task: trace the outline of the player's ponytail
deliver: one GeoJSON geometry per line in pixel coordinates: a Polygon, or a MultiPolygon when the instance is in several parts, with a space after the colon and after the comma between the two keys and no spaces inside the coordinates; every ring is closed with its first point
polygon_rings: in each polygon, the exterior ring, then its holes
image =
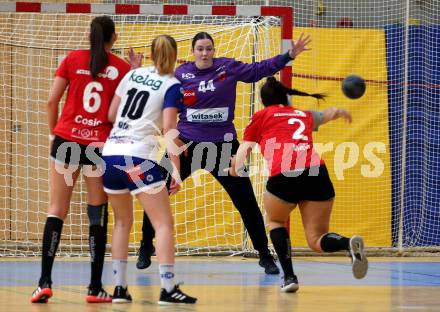
{"type": "Polygon", "coordinates": [[[151,48],[151,57],[154,65],[158,71],[160,75],[173,74],[177,58],[177,44],[174,38],[168,35],[160,35],[153,40],[151,48]]]}
{"type": "Polygon", "coordinates": [[[105,44],[109,43],[112,39],[115,32],[115,27],[114,23],[110,17],[106,16],[101,16],[93,19],[90,26],[90,33],[89,37],[90,43],[90,69],[91,75],[95,80],[99,73],[108,63],[108,57],[107,53],[105,49],[105,44]]]}
{"type": "Polygon", "coordinates": [[[323,94],[317,93],[311,94],[294,89],[286,87],[274,77],[271,76],[266,79],[266,81],[261,88],[260,93],[261,98],[262,102],[265,107],[272,105],[289,105],[287,95],[308,96],[314,97],[318,100],[323,100],[326,96],[323,94]]]}
{"type": "Polygon", "coordinates": [[[304,96],[308,96],[316,98],[317,100],[321,100],[325,99],[326,95],[325,94],[317,93],[312,93],[312,94],[300,91],[296,89],[291,89],[286,87],[285,89],[287,94],[290,95],[304,96]]]}

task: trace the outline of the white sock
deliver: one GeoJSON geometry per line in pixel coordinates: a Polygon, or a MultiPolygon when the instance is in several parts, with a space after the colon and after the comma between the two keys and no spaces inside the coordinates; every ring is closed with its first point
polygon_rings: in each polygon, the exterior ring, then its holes
{"type": "Polygon", "coordinates": [[[171,292],[175,285],[174,278],[174,264],[160,264],[159,267],[160,278],[161,284],[161,288],[164,288],[167,292],[171,292]]]}
{"type": "Polygon", "coordinates": [[[121,286],[124,288],[128,287],[127,286],[126,272],[127,266],[127,259],[121,260],[114,259],[112,262],[114,280],[115,286],[121,286]]]}

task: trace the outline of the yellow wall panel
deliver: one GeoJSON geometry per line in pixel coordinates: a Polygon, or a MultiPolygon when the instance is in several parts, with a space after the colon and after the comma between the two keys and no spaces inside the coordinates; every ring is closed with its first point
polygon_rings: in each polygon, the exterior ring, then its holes
{"type": "MultiPolygon", "coordinates": [[[[330,230],[345,235],[359,234],[364,237],[368,246],[391,246],[391,184],[388,130],[388,110],[387,87],[383,82],[387,80],[385,38],[383,30],[310,28],[312,29],[295,29],[293,36],[297,37],[303,31],[312,37],[311,51],[303,54],[294,62],[293,69],[296,76],[293,80],[293,87],[309,92],[325,92],[329,97],[318,104],[313,100],[296,97],[292,98],[295,106],[319,110],[334,106],[341,107],[349,110],[353,116],[353,124],[347,125],[342,119],[323,126],[314,136],[315,143],[331,144],[332,148],[322,155],[329,170],[336,192],[336,197],[331,220],[330,230]],[[340,79],[354,72],[367,80],[367,89],[364,96],[357,100],[351,100],[342,95],[340,79]],[[350,156],[357,160],[351,163],[350,156]]],[[[298,211],[292,219],[291,232],[294,246],[306,246],[298,211]]]]}

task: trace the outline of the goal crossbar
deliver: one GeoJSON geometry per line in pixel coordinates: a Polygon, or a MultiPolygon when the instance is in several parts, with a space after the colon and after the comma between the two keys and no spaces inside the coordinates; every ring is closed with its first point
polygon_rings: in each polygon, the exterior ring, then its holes
{"type": "MultiPolygon", "coordinates": [[[[248,5],[183,5],[161,4],[102,4],[80,3],[52,3],[30,2],[0,2],[0,12],[23,13],[55,13],[76,14],[80,13],[89,14],[95,14],[154,15],[205,15],[244,16],[248,17],[255,16],[272,16],[280,18],[281,38],[281,51],[286,51],[290,48],[291,44],[293,29],[293,11],[292,7],[286,6],[270,6],[248,5]]],[[[280,79],[286,85],[291,85],[292,69],[290,62],[280,72],[280,79]]]]}

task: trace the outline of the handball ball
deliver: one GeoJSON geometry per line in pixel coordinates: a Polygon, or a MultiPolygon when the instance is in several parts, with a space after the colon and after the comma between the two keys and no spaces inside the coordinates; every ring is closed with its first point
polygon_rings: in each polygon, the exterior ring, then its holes
{"type": "Polygon", "coordinates": [[[366,88],[366,84],[363,78],[360,77],[356,75],[350,75],[345,78],[342,82],[342,90],[345,96],[346,96],[351,99],[357,99],[361,97],[362,97],[365,92],[366,88]]]}

